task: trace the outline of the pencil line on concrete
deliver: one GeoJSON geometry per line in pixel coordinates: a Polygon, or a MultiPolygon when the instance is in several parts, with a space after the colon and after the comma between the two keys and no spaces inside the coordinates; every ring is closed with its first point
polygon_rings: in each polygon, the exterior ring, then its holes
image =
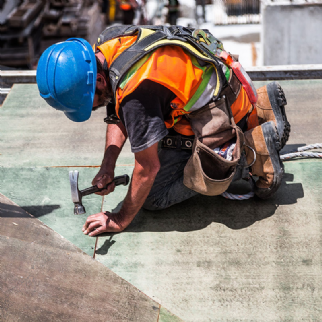
{"type": "MultiPolygon", "coordinates": [[[[65,166],[43,166],[41,167],[52,168],[68,168],[72,167],[76,168],[74,167],[83,168],[99,168],[102,166],[98,165],[69,165],[65,166]]],[[[129,166],[133,167],[135,165],[133,164],[117,164],[116,167],[124,167],[129,166]]]]}
{"type": "Polygon", "coordinates": [[[161,304],[159,304],[159,312],[158,313],[157,322],[159,322],[160,314],[161,308],[161,304]]]}
{"type": "Polygon", "coordinates": [[[99,237],[97,235],[94,248],[93,259],[95,259],[96,250],[97,246],[98,240],[99,237]]]}
{"type": "MultiPolygon", "coordinates": [[[[99,236],[97,236],[96,239],[94,250],[93,258],[95,259],[96,250],[98,242],[99,236]]],[[[104,197],[105,196],[102,196],[101,211],[102,213],[103,211],[104,197]]]]}

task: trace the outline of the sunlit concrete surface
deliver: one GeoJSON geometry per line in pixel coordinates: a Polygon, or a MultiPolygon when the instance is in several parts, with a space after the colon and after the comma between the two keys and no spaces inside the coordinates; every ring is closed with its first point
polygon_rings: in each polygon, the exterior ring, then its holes
{"type": "MultiPolygon", "coordinates": [[[[322,314],[321,223],[322,161],[310,159],[284,162],[285,174],[282,186],[274,198],[264,201],[253,199],[245,201],[233,201],[218,197],[197,196],[184,203],[159,212],[141,211],[130,226],[121,234],[107,234],[98,238],[91,238],[82,234],[81,228],[88,215],[104,210],[118,210],[127,188],[122,186],[116,188],[112,194],[103,198],[95,195],[84,197],[83,201],[87,214],[75,217],[70,194],[68,171],[77,169],[80,173],[79,188],[83,189],[90,186],[103,156],[105,129],[103,121],[105,110],[97,111],[89,121],[80,124],[72,123],[63,114],[48,107],[38,94],[36,85],[15,85],[0,110],[0,194],[34,216],[33,221],[39,220],[64,238],[69,247],[84,251],[86,258],[95,257],[95,272],[104,267],[132,285],[162,310],[153,310],[160,314],[159,321],[176,321],[180,319],[193,322],[224,321],[320,321],[322,314]]],[[[292,128],[290,140],[284,150],[289,151],[301,145],[322,142],[320,121],[322,80],[281,82],[288,100],[287,111],[292,128]]],[[[43,238],[44,242],[34,245],[31,240],[6,235],[3,228],[0,233],[5,248],[1,248],[7,267],[11,261],[17,261],[20,253],[10,254],[26,247],[25,260],[32,261],[31,254],[42,254],[50,241],[56,242],[52,233],[43,238]]],[[[127,144],[117,164],[116,174],[131,174],[134,161],[127,144]]],[[[131,303],[121,291],[120,300],[129,309],[134,302],[141,303],[139,299],[131,303]]],[[[113,283],[118,284],[108,275],[102,283],[113,283]]],[[[29,284],[36,297],[40,289],[29,284]]],[[[45,255],[42,265],[52,263],[45,255]]],[[[0,312],[5,317],[6,311],[1,303],[0,312]]],[[[21,225],[31,225],[26,218],[21,225]]],[[[45,266],[43,274],[50,274],[45,266]]],[[[28,228],[33,234],[36,228],[28,228]]],[[[31,274],[36,282],[37,277],[27,270],[31,274]]],[[[246,189],[244,185],[235,188],[246,189]]],[[[265,84],[257,82],[257,87],[265,84]]],[[[66,266],[70,259],[66,257],[66,266]]],[[[91,291],[88,296],[96,294],[91,291]]]]}

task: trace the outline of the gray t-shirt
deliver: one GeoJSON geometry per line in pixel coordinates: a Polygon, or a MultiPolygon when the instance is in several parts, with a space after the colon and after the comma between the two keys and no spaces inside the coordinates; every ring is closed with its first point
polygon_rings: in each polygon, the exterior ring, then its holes
{"type": "Polygon", "coordinates": [[[142,151],[160,141],[163,137],[167,135],[168,131],[164,123],[164,120],[171,110],[170,102],[176,97],[174,93],[162,85],[149,80],[144,80],[136,90],[125,98],[120,105],[119,115],[121,120],[125,127],[131,144],[131,149],[133,153],[142,151]]]}

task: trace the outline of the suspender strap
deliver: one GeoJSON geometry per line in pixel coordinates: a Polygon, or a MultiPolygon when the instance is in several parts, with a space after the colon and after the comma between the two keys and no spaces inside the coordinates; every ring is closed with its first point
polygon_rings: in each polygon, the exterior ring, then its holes
{"type": "MultiPolygon", "coordinates": [[[[125,36],[130,36],[139,33],[140,35],[141,27],[137,25],[122,25],[120,26],[115,26],[107,27],[100,35],[96,44],[96,47],[99,46],[105,42],[118,37],[125,36]]],[[[144,25],[145,30],[146,29],[155,30],[162,30],[162,26],[152,26],[144,25]]]]}
{"type": "Polygon", "coordinates": [[[219,59],[212,54],[204,47],[196,42],[196,39],[191,35],[192,31],[188,28],[177,26],[172,26],[168,27],[164,26],[128,26],[115,26],[106,28],[100,36],[96,45],[98,46],[107,41],[117,37],[138,34],[137,42],[120,54],[110,66],[109,75],[113,93],[115,93],[123,77],[130,69],[133,65],[146,55],[160,47],[168,45],[175,45],[182,48],[197,58],[214,65],[219,77],[219,86],[214,98],[218,97],[224,83],[226,82],[220,64],[219,59]],[[141,39],[142,29],[148,29],[154,31],[141,39]]]}
{"type": "Polygon", "coordinates": [[[225,96],[226,100],[228,106],[229,106],[230,108],[237,98],[240,92],[242,86],[236,75],[233,73],[232,72],[232,76],[228,83],[222,90],[220,96],[225,96]]]}
{"type": "Polygon", "coordinates": [[[96,44],[96,47],[99,46],[107,41],[112,40],[110,39],[116,38],[122,36],[126,35],[124,34],[131,35],[138,31],[138,28],[132,28],[136,26],[123,25],[121,26],[117,26],[107,27],[100,35],[96,44]]]}
{"type": "Polygon", "coordinates": [[[149,52],[145,50],[146,47],[158,41],[166,38],[166,35],[162,31],[157,31],[147,36],[141,40],[137,42],[127,49],[111,64],[109,72],[112,89],[114,93],[118,87],[118,83],[119,84],[123,76],[132,66],[149,52]]]}

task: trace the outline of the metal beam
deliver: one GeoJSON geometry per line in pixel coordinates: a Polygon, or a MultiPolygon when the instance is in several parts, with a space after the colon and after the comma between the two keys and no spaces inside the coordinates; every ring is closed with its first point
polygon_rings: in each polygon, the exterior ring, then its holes
{"type": "MultiPolygon", "coordinates": [[[[245,68],[251,79],[255,81],[276,80],[285,80],[308,79],[322,79],[322,64],[306,64],[304,65],[288,65],[266,66],[261,66],[251,67],[245,68]]],[[[20,83],[36,83],[36,71],[32,70],[26,71],[15,71],[17,70],[1,71],[0,69],[0,87],[2,87],[6,84],[20,83]]]]}
{"type": "Polygon", "coordinates": [[[0,106],[1,106],[6,97],[9,93],[13,84],[18,83],[36,83],[36,71],[34,70],[25,71],[11,70],[0,70],[0,106]]]}
{"type": "MultiPolygon", "coordinates": [[[[322,64],[308,64],[306,65],[290,65],[268,66],[263,66],[245,68],[250,77],[254,81],[284,80],[318,79],[322,79],[322,64]]],[[[1,71],[0,69],[0,82],[1,96],[7,95],[11,87],[15,83],[36,83],[36,70],[23,71],[9,70],[1,71]]]]}
{"type": "Polygon", "coordinates": [[[283,80],[289,80],[312,79],[322,79],[322,64],[306,64],[304,65],[285,65],[269,66],[265,66],[251,67],[246,69],[247,73],[253,81],[283,80]]]}
{"type": "Polygon", "coordinates": [[[18,83],[36,83],[36,71],[34,70],[18,71],[20,70],[0,70],[0,88],[10,88],[13,84],[18,83]]]}

